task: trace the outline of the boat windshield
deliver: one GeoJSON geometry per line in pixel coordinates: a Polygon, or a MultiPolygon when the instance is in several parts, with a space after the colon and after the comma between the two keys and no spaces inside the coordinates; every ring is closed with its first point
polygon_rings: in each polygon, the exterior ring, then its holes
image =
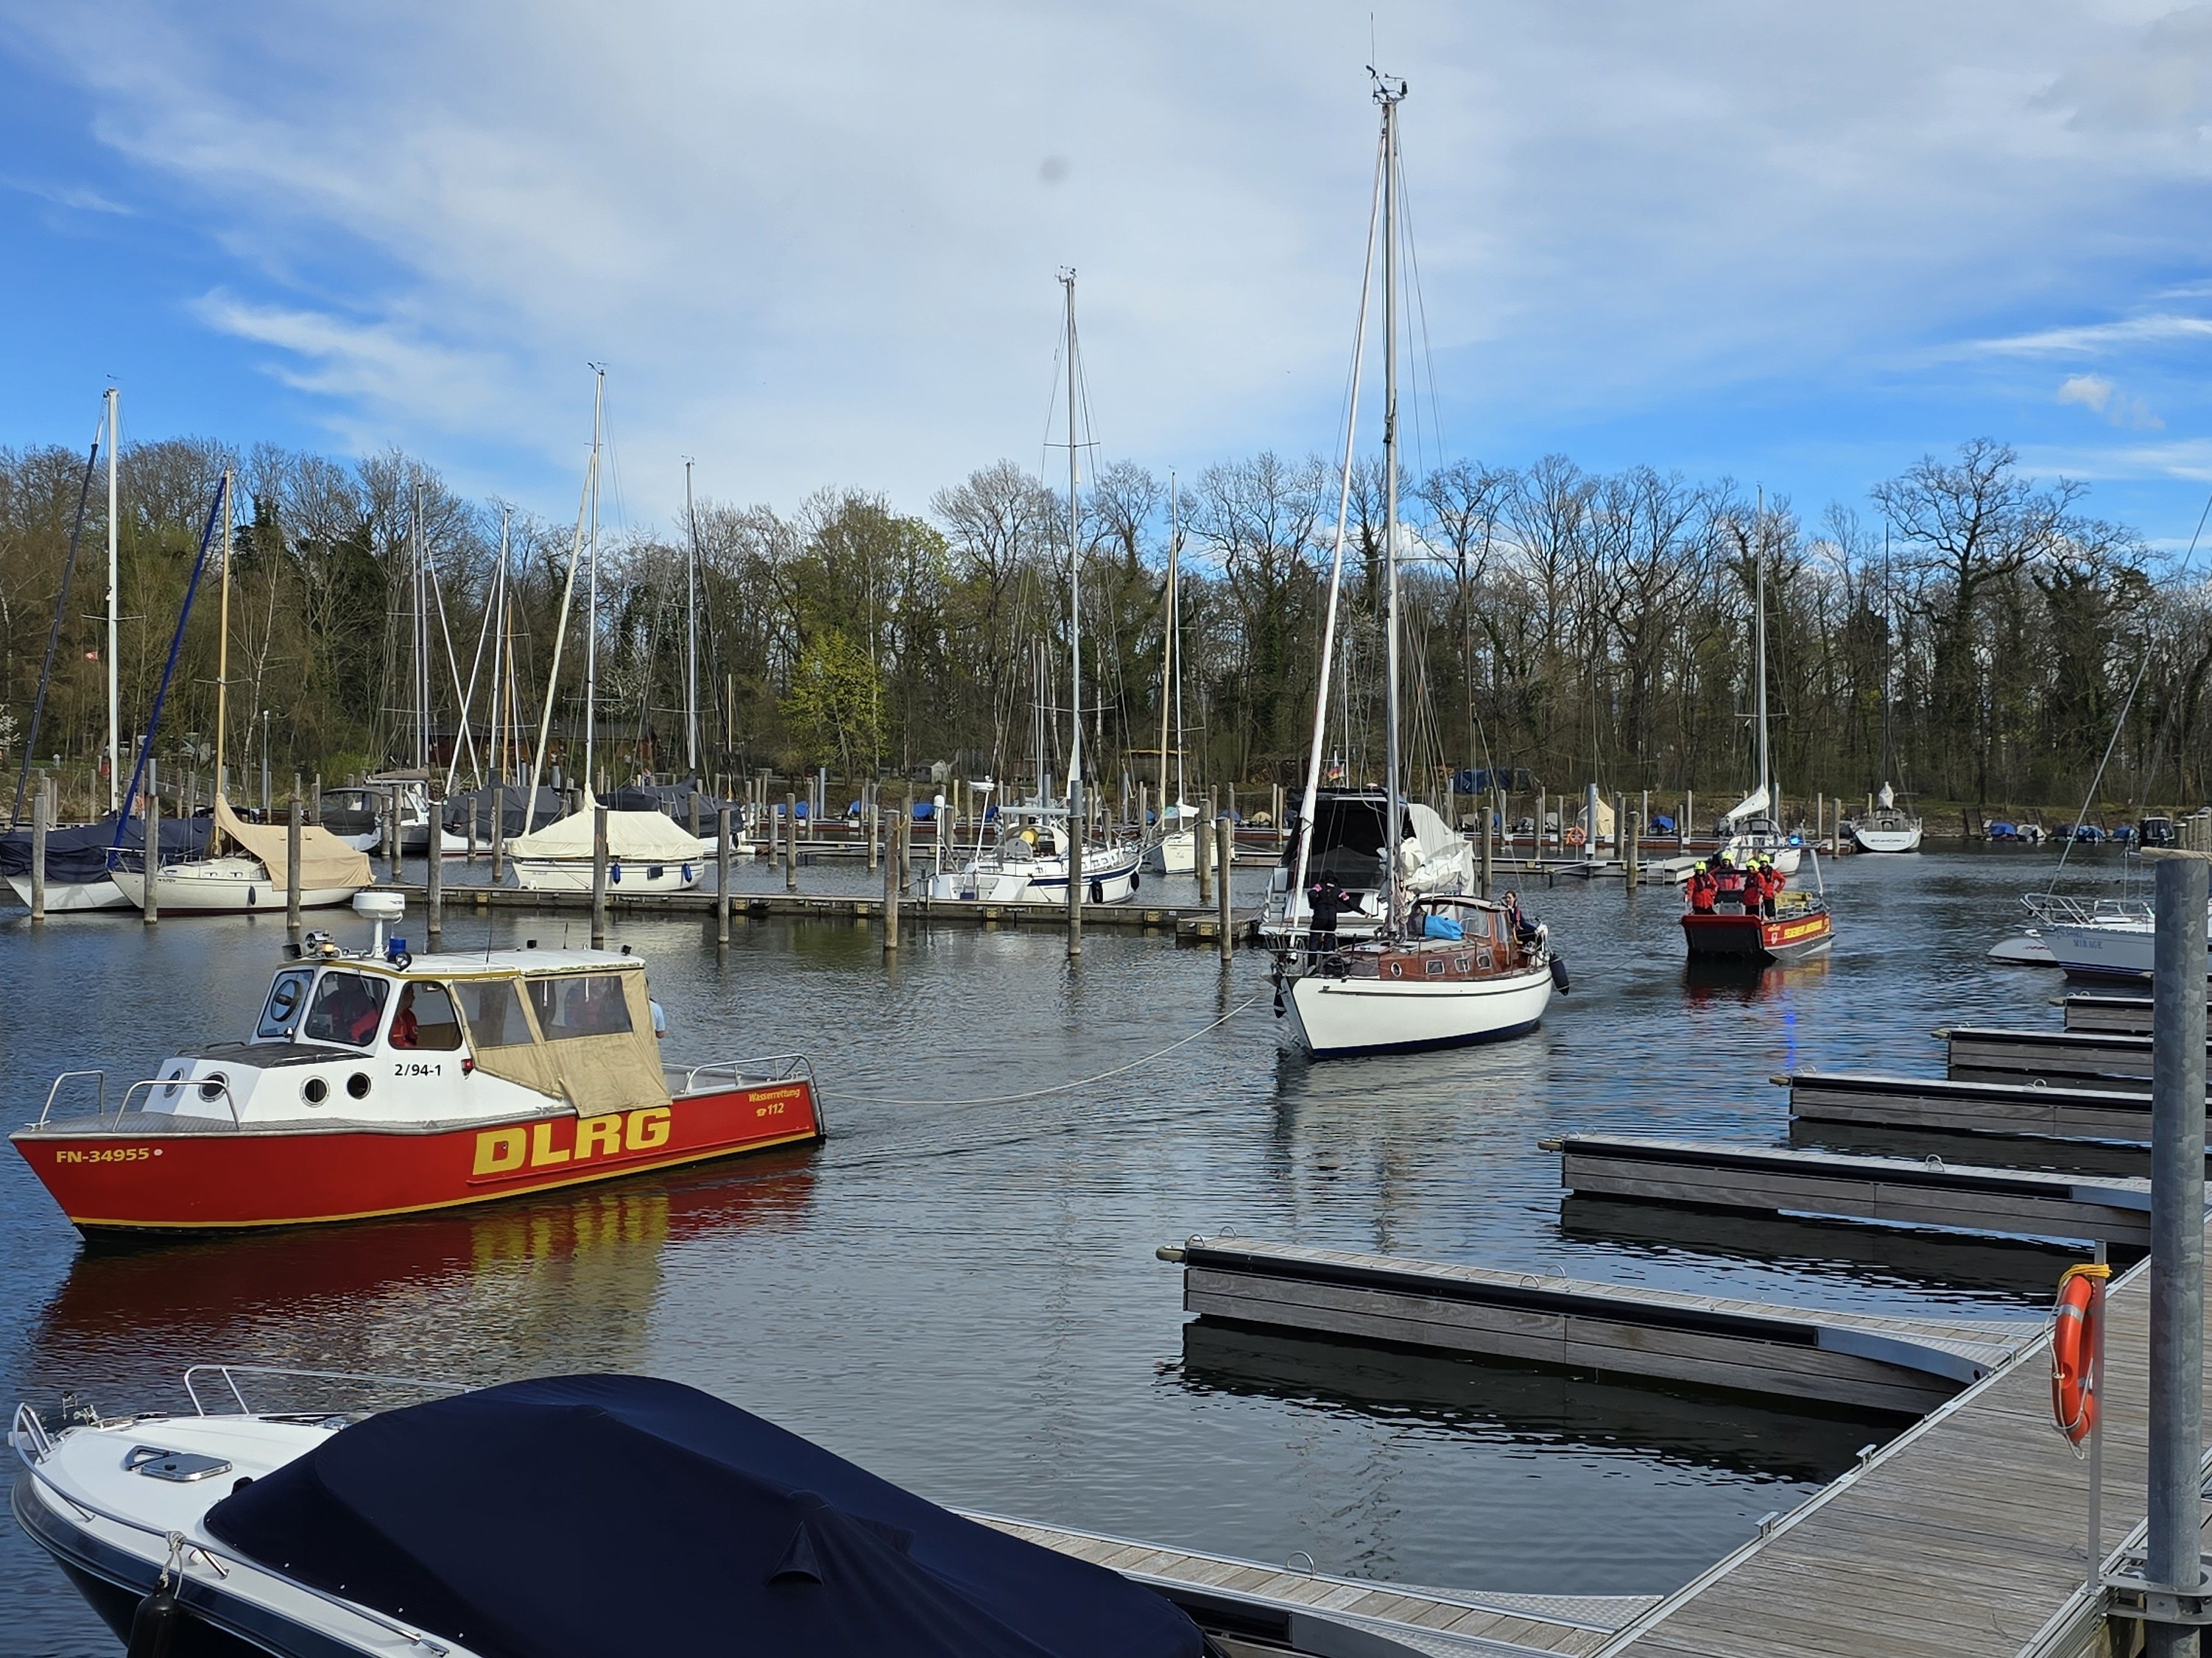
{"type": "Polygon", "coordinates": [[[388,981],[381,977],[348,971],[325,971],[316,984],[307,1013],[300,1030],[304,1041],[358,1047],[369,1047],[374,1041],[390,987],[388,981]]]}
{"type": "Polygon", "coordinates": [[[307,1001],[307,993],[314,975],[313,968],[289,968],[276,974],[256,1031],[257,1039],[285,1039],[292,1035],[307,1001]]]}

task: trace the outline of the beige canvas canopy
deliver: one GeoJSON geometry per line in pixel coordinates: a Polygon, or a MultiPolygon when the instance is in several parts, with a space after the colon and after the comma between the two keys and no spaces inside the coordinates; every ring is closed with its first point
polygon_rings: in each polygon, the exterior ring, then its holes
{"type": "MultiPolygon", "coordinates": [[[[520,991],[523,1017],[490,1021],[471,1016],[470,1035],[477,1065],[482,1071],[568,1102],[580,1116],[594,1116],[670,1102],[641,964],[595,963],[586,968],[500,976],[520,991]]],[[[481,989],[464,1001],[480,1003],[481,989]]]]}
{"type": "MultiPolygon", "coordinates": [[[[301,884],[303,890],[367,887],[374,880],[368,857],[317,825],[303,825],[301,831],[301,884]]],[[[288,871],[289,826],[257,825],[246,823],[234,812],[224,798],[216,797],[213,818],[219,831],[269,867],[272,879],[282,884],[288,871]]]]}
{"type": "MultiPolygon", "coordinates": [[[[697,861],[701,854],[700,841],[659,811],[608,811],[609,856],[616,859],[641,862],[697,861]]],[[[557,820],[536,831],[509,840],[507,847],[512,855],[521,858],[589,860],[594,853],[594,810],[588,808],[557,820]]]]}

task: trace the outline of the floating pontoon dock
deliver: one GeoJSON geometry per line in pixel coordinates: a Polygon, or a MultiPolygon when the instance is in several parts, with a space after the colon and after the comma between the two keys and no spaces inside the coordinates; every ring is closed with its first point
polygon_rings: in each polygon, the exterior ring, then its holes
{"type": "Polygon", "coordinates": [[[2147,1142],[2150,1133],[2150,1095],[2146,1091],[2110,1088],[2057,1087],[2033,1083],[1990,1083],[1874,1074],[1801,1072],[1774,1077],[1772,1082],[1789,1088],[1791,1114],[1803,1120],[1960,1133],[2147,1142]]]}
{"type": "Polygon", "coordinates": [[[1290,1653],[1323,1658],[1450,1658],[1455,1655],[1553,1654],[1589,1658],[1627,1623],[1657,1606],[1660,1597],[1494,1594],[1424,1588],[1345,1578],[982,1514],[967,1516],[1033,1543],[1106,1567],[1160,1592],[1182,1607],[1235,1658],[1290,1653]]]}
{"type": "Polygon", "coordinates": [[[1577,1193],[2039,1236],[2099,1240],[2132,1248],[2148,1248],[2150,1188],[2148,1180],[2069,1175],[1792,1149],[1771,1149],[1650,1138],[1577,1135],[1543,1143],[1562,1153],[1562,1184],[1577,1193]]]}
{"type": "Polygon", "coordinates": [[[2041,1327],[2016,1321],[1954,1321],[1809,1311],[1731,1298],[1298,1247],[1200,1237],[1160,1253],[1184,1266],[1184,1309],[1202,1318],[1712,1387],[1898,1412],[1925,1412],[1989,1372],[2041,1327]]]}

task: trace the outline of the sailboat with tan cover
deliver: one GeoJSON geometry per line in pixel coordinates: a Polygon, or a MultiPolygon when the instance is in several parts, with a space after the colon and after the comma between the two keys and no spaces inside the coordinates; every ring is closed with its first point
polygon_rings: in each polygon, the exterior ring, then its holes
{"type": "MultiPolygon", "coordinates": [[[[155,894],[161,911],[235,914],[286,909],[289,825],[250,824],[239,817],[224,799],[215,801],[211,846],[226,841],[237,849],[199,860],[162,865],[157,872],[155,894]]],[[[368,856],[318,825],[301,826],[301,901],[303,909],[343,906],[374,880],[368,856]]],[[[118,867],[112,872],[114,882],[131,904],[143,909],[146,903],[146,872],[118,867]]]]}

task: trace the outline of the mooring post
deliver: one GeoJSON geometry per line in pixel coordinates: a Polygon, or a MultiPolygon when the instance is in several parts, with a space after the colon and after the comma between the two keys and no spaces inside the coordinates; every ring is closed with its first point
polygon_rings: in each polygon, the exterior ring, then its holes
{"type": "Polygon", "coordinates": [[[1233,865],[1233,824],[1225,814],[1213,821],[1221,872],[1218,886],[1218,919],[1219,957],[1224,967],[1232,962],[1234,950],[1232,886],[1230,873],[1233,865]]]}
{"type": "Polygon", "coordinates": [[[288,935],[295,952],[301,944],[303,931],[301,903],[302,867],[302,805],[295,794],[289,808],[287,832],[286,907],[288,935]]]}
{"type": "Polygon", "coordinates": [[[442,825],[435,801],[430,804],[426,847],[425,906],[426,909],[426,932],[434,949],[442,936],[442,825]]]}
{"type": "Polygon", "coordinates": [[[1285,790],[1279,782],[1273,786],[1271,814],[1275,832],[1274,837],[1275,849],[1279,854],[1286,843],[1285,806],[1285,790]]]}
{"type": "Polygon", "coordinates": [[[1202,907],[1212,902],[1213,851],[1212,838],[1205,833],[1202,827],[1194,825],[1193,829],[1194,872],[1198,885],[1199,902],[1202,907]]]}
{"type": "Polygon", "coordinates": [[[155,759],[149,754],[145,762],[144,851],[142,861],[143,874],[143,901],[141,918],[147,926],[156,923],[159,918],[158,884],[161,812],[155,759]]]}
{"type": "Polygon", "coordinates": [[[607,891],[610,859],[608,810],[604,805],[594,807],[592,868],[591,942],[595,949],[605,944],[608,904],[607,891]]]}
{"type": "Polygon", "coordinates": [[[38,774],[33,800],[30,920],[40,923],[46,919],[47,887],[46,865],[50,814],[47,776],[42,772],[38,774]]]}
{"type": "Polygon", "coordinates": [[[716,910],[718,945],[726,946],[730,943],[732,908],[731,893],[732,853],[732,809],[726,800],[718,807],[716,817],[717,839],[716,865],[717,870],[716,910]]]}
{"type": "Polygon", "coordinates": [[[784,841],[787,891],[797,891],[797,826],[796,808],[798,797],[795,793],[787,793],[785,803],[785,827],[784,841]]]}
{"type": "Polygon", "coordinates": [[[309,821],[319,825],[322,819],[322,785],[319,772],[313,774],[309,821]]]}
{"type": "Polygon", "coordinates": [[[497,886],[502,884],[505,851],[504,809],[504,784],[495,783],[490,790],[489,850],[491,885],[497,886]]]}
{"type": "Polygon", "coordinates": [[[1693,793],[1686,787],[1684,793],[1680,817],[1677,825],[1678,852],[1686,851],[1693,813],[1693,793]]]}
{"type": "MultiPolygon", "coordinates": [[[[2153,1008],[2153,1105],[2148,1396],[2149,1418],[2146,1579],[2190,1596],[2201,1593],[2201,1484],[2204,1254],[2205,1051],[2208,861],[2201,851],[2160,857],[2155,872],[2153,1008]]],[[[2148,1623],[2149,1658],[2177,1658],[2197,1651],[2197,1631],[2191,1625],[2148,1623]]]]}
{"type": "Polygon", "coordinates": [[[866,843],[866,869],[872,873],[878,869],[881,850],[881,839],[886,815],[880,807],[871,805],[864,810],[863,838],[866,843]]]}
{"type": "Polygon", "coordinates": [[[1491,804],[1487,799],[1478,795],[1480,816],[1480,896],[1486,902],[1493,896],[1493,824],[1491,804]]]}
{"type": "Polygon", "coordinates": [[[884,904],[884,949],[887,954],[896,952],[899,947],[899,908],[902,889],[898,876],[900,860],[898,845],[900,825],[895,815],[887,811],[879,813],[883,839],[884,904]]]}

